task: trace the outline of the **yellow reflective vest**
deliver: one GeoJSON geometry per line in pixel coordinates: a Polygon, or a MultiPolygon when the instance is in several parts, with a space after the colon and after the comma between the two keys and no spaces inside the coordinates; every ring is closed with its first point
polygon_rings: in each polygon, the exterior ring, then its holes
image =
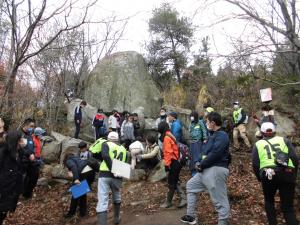
{"type": "MultiPolygon", "coordinates": [[[[125,148],[121,145],[115,144],[117,143],[110,142],[106,142],[109,148],[109,155],[111,159],[111,160],[116,159],[121,160],[119,161],[125,162],[126,160],[126,155],[127,153],[125,148]]],[[[110,171],[105,161],[103,160],[100,165],[100,171],[110,171]]]]}
{"type": "MultiPolygon", "coordinates": [[[[267,141],[263,140],[263,139],[256,142],[256,144],[255,144],[257,149],[260,162],[260,169],[267,168],[273,168],[277,166],[275,162],[275,158],[276,152],[274,149],[281,151],[285,153],[288,153],[289,149],[285,142],[283,137],[280,137],[276,136],[268,140],[272,145],[273,149],[267,141]]],[[[288,167],[290,168],[294,168],[293,162],[290,158],[288,162],[288,167]]]]}
{"type": "Polygon", "coordinates": [[[100,139],[97,139],[95,143],[94,143],[89,147],[89,151],[93,153],[93,154],[98,153],[100,153],[102,149],[102,144],[106,142],[107,140],[102,138],[98,138],[100,139]]]}

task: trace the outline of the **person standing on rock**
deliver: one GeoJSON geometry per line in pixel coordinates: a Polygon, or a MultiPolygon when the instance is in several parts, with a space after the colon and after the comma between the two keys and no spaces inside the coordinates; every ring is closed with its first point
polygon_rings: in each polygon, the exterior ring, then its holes
{"type": "Polygon", "coordinates": [[[179,178],[180,172],[182,167],[179,161],[179,157],[180,155],[178,147],[176,142],[176,138],[174,136],[170,131],[168,123],[163,121],[159,124],[158,128],[158,132],[161,134],[160,138],[163,144],[163,158],[165,166],[165,169],[168,174],[167,178],[168,180],[168,188],[169,188],[166,201],[161,206],[161,208],[170,208],[172,205],[172,201],[176,190],[180,198],[180,202],[177,208],[183,208],[186,204],[186,197],[184,192],[179,184],[179,178]]]}
{"type": "Polygon", "coordinates": [[[128,150],[130,145],[135,139],[134,132],[133,117],[134,116],[130,115],[126,117],[122,124],[120,134],[121,132],[121,139],[124,144],[126,149],[128,150]]]}
{"type": "Polygon", "coordinates": [[[196,163],[195,167],[198,172],[186,183],[187,199],[187,214],[181,218],[181,222],[188,224],[197,224],[197,214],[195,210],[197,203],[197,196],[199,192],[208,192],[218,214],[218,225],[228,225],[230,213],[230,207],[228,199],[226,180],[229,174],[229,170],[228,168],[230,161],[229,145],[230,143],[229,138],[227,133],[221,130],[222,122],[221,115],[215,112],[211,112],[208,116],[206,124],[208,129],[214,133],[209,137],[207,142],[203,147],[200,156],[200,161],[196,163]]]}
{"type": "Polygon", "coordinates": [[[80,131],[80,129],[82,125],[82,109],[87,105],[86,101],[82,100],[80,104],[80,105],[75,108],[74,117],[75,127],[75,131],[74,138],[78,139],[80,131]]]}
{"type": "Polygon", "coordinates": [[[123,162],[127,161],[127,154],[126,150],[123,146],[118,144],[119,140],[119,136],[117,132],[110,132],[108,135],[108,140],[102,144],[101,155],[103,160],[100,165],[100,169],[98,183],[98,200],[96,209],[98,222],[97,225],[107,225],[108,208],[109,200],[109,195],[112,191],[113,206],[114,210],[114,224],[119,224],[121,219],[120,217],[121,197],[121,193],[120,189],[122,185],[122,178],[117,177],[111,172],[113,159],[117,159],[123,162]]]}
{"type": "Polygon", "coordinates": [[[105,115],[103,114],[103,110],[98,108],[97,113],[93,119],[92,124],[95,130],[95,140],[105,137],[106,133],[105,119],[105,115]]]}
{"type": "Polygon", "coordinates": [[[240,136],[244,141],[244,142],[248,148],[251,148],[251,145],[248,139],[246,129],[246,125],[248,118],[243,108],[240,107],[240,103],[237,101],[233,103],[234,112],[233,110],[233,121],[234,123],[233,134],[234,148],[239,149],[240,146],[238,138],[240,136]]]}
{"type": "Polygon", "coordinates": [[[111,115],[109,117],[108,121],[109,131],[117,131],[118,124],[117,117],[116,115],[118,114],[117,110],[113,110],[111,115]]]}
{"type": "Polygon", "coordinates": [[[294,213],[293,202],[295,190],[295,181],[297,176],[298,160],[294,147],[288,139],[281,137],[275,135],[275,125],[270,122],[266,122],[261,125],[261,132],[263,136],[263,139],[256,142],[253,148],[252,157],[252,163],[254,172],[259,182],[261,182],[264,196],[266,213],[269,225],[277,225],[276,217],[277,213],[274,206],[275,202],[274,198],[278,189],[279,192],[281,208],[287,225],[298,225],[299,223],[294,213]]]}

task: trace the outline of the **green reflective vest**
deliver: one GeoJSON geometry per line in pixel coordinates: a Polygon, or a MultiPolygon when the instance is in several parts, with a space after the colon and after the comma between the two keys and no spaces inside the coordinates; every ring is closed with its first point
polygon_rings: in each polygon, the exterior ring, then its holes
{"type": "Polygon", "coordinates": [[[106,142],[108,140],[101,138],[98,139],[98,140],[89,147],[89,151],[93,153],[93,154],[98,153],[100,153],[102,149],[102,144],[106,142]]]}
{"type": "MultiPolygon", "coordinates": [[[[276,152],[275,152],[267,141],[263,140],[260,140],[256,142],[256,149],[257,147],[260,163],[260,169],[265,168],[273,168],[277,166],[275,162],[275,156],[276,152]]],[[[276,136],[268,140],[272,145],[274,149],[279,150],[287,154],[289,150],[287,145],[285,144],[284,139],[285,138],[281,137],[276,136]]],[[[294,168],[293,162],[289,158],[288,167],[293,168],[294,168]]]]}
{"type": "MultiPolygon", "coordinates": [[[[127,153],[125,148],[121,145],[116,144],[112,142],[106,142],[109,148],[109,155],[111,159],[111,160],[116,159],[121,160],[119,161],[125,162],[126,160],[126,155],[127,153]]],[[[105,161],[103,160],[100,165],[100,171],[110,171],[105,161]]]]}
{"type": "Polygon", "coordinates": [[[234,122],[236,125],[241,117],[241,114],[242,108],[240,108],[236,110],[233,112],[233,116],[234,122]]]}

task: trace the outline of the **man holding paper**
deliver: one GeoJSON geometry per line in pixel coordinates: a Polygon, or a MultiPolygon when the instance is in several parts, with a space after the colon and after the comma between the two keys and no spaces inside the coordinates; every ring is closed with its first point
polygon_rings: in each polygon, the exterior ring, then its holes
{"type": "Polygon", "coordinates": [[[116,176],[117,172],[112,174],[112,163],[114,159],[116,159],[122,162],[126,162],[127,154],[126,149],[122,146],[118,144],[119,137],[117,132],[110,132],[108,135],[108,141],[103,143],[102,146],[101,154],[103,161],[101,162],[99,175],[98,186],[98,201],[96,209],[97,213],[98,225],[107,225],[107,214],[109,199],[109,193],[111,190],[113,199],[114,209],[114,224],[120,224],[120,214],[121,196],[120,189],[122,185],[122,178],[116,176]]]}

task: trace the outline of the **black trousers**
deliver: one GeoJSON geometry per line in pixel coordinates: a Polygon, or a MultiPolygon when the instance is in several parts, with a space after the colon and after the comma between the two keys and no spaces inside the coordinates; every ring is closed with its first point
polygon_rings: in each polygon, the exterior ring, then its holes
{"type": "Polygon", "coordinates": [[[262,173],[262,185],[265,202],[265,208],[268,220],[269,225],[277,225],[276,212],[274,204],[274,197],[278,189],[279,191],[280,201],[280,205],[287,225],[298,225],[299,223],[296,218],[293,207],[293,202],[295,190],[295,173],[289,173],[285,172],[276,172],[276,175],[270,180],[262,173]]]}
{"type": "MultiPolygon", "coordinates": [[[[85,216],[87,212],[87,195],[84,195],[76,199],[72,197],[68,214],[73,215],[75,215],[78,204],[79,206],[80,216],[85,216]]],[[[86,179],[88,183],[90,188],[91,188],[91,185],[95,178],[95,173],[94,171],[91,171],[81,174],[80,179],[81,181],[86,179]]]]}
{"type": "Polygon", "coordinates": [[[168,178],[168,185],[170,190],[173,191],[177,189],[177,185],[179,181],[179,177],[180,173],[182,167],[178,160],[172,160],[170,167],[168,178]]]}
{"type": "Polygon", "coordinates": [[[75,121],[75,131],[74,138],[78,139],[80,131],[80,123],[76,123],[75,121]]]}
{"type": "Polygon", "coordinates": [[[0,212],[0,225],[2,225],[4,221],[4,220],[6,217],[7,216],[7,212],[0,212]]]}
{"type": "Polygon", "coordinates": [[[27,167],[25,175],[24,182],[23,196],[26,198],[30,198],[32,197],[33,189],[36,187],[39,176],[40,169],[39,165],[31,164],[27,167]]]}

